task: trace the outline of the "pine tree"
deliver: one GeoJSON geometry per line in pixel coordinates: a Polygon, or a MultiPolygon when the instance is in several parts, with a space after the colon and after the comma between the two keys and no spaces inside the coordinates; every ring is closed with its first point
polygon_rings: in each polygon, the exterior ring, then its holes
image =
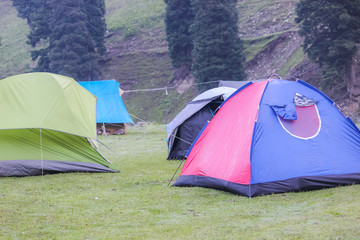
{"type": "Polygon", "coordinates": [[[62,74],[73,77],[77,80],[96,80],[100,74],[98,63],[98,57],[106,52],[104,41],[104,37],[106,26],[104,18],[105,10],[105,5],[104,0],[64,0],[60,1],[52,0],[13,0],[13,4],[16,8],[19,16],[27,20],[30,30],[27,43],[36,49],[31,52],[32,59],[39,61],[34,71],[45,71],[62,74]],[[42,43],[40,48],[39,46],[40,41],[42,43]]]}
{"type": "Polygon", "coordinates": [[[191,35],[189,32],[189,26],[193,23],[194,17],[191,6],[191,0],[164,0],[167,5],[166,10],[165,22],[168,45],[169,51],[169,55],[172,61],[172,66],[178,67],[186,65],[190,66],[192,61],[191,57],[191,53],[193,49],[193,40],[191,35]]]}
{"type": "MultiPolygon", "coordinates": [[[[15,6],[18,12],[19,17],[26,19],[30,29],[30,32],[27,36],[28,39],[27,44],[35,48],[40,41],[48,41],[49,35],[51,32],[49,24],[50,12],[50,6],[49,4],[50,0],[13,0],[13,6],[15,6]]],[[[49,50],[48,47],[44,47],[41,49],[31,51],[31,56],[34,61],[38,58],[38,64],[34,71],[49,71],[49,65],[48,54],[49,50]]]]}
{"type": "MultiPolygon", "coordinates": [[[[243,53],[243,44],[238,35],[238,17],[236,9],[237,0],[210,0],[206,1],[198,0],[192,0],[195,14],[195,20],[190,29],[194,39],[193,62],[192,71],[197,83],[202,83],[220,80],[244,80],[245,74],[243,64],[245,60],[243,53]]],[[[217,82],[212,84],[199,85],[199,89],[202,90],[217,86],[217,82]]]]}
{"type": "Polygon", "coordinates": [[[83,1],[63,0],[54,5],[54,13],[50,23],[53,28],[50,37],[49,53],[50,67],[50,71],[64,75],[71,76],[78,80],[95,80],[99,75],[99,70],[97,62],[97,55],[95,51],[94,41],[92,39],[87,26],[87,15],[84,10],[85,8],[83,1]]]}
{"type": "Polygon", "coordinates": [[[100,55],[103,55],[106,51],[105,42],[104,35],[105,37],[106,28],[105,17],[104,19],[106,9],[105,8],[105,4],[104,0],[84,0],[84,6],[85,6],[84,10],[87,16],[87,27],[92,38],[94,42],[95,48],[100,55]]]}
{"type": "Polygon", "coordinates": [[[360,38],[360,0],[346,0],[342,1],[328,0],[321,0],[317,1],[307,0],[300,0],[296,8],[297,17],[295,22],[300,23],[299,34],[305,37],[303,48],[311,60],[319,64],[323,69],[324,83],[324,87],[330,86],[337,81],[343,81],[351,77],[350,70],[355,54],[359,48],[360,38]]]}

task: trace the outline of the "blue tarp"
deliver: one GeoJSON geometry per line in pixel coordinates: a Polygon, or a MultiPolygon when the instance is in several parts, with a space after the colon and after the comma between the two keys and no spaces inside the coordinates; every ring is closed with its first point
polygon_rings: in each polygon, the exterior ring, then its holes
{"type": "Polygon", "coordinates": [[[97,97],[97,114],[96,119],[97,123],[131,123],[133,122],[121,98],[119,90],[120,85],[117,81],[113,80],[103,80],[101,81],[91,81],[77,82],[82,86],[97,97]]]}

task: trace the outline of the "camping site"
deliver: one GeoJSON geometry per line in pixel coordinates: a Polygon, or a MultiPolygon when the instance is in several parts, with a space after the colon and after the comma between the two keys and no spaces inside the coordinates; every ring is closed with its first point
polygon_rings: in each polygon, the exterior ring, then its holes
{"type": "Polygon", "coordinates": [[[360,0],[345,1],[279,0],[237,0],[231,1],[209,0],[46,0],[0,0],[0,240],[35,239],[98,240],[137,239],[265,239],[360,239],[360,0]]]}
{"type": "MultiPolygon", "coordinates": [[[[311,190],[317,182],[335,181],[348,185],[314,191],[278,190],[278,194],[271,194],[272,187],[259,196],[252,198],[216,189],[209,185],[205,188],[195,187],[173,187],[174,182],[181,173],[177,171],[184,161],[166,160],[169,151],[166,142],[166,126],[163,124],[139,123],[127,126],[127,135],[97,135],[99,143],[96,149],[108,162],[102,161],[94,152],[90,156],[97,162],[112,168],[80,169],[68,169],[63,166],[73,167],[83,163],[87,167],[92,167],[88,161],[75,163],[80,159],[76,147],[81,138],[73,142],[65,143],[67,125],[59,126],[63,130],[58,133],[54,130],[32,131],[14,135],[19,130],[1,130],[1,152],[9,152],[4,149],[4,144],[9,148],[15,145],[21,148],[34,150],[40,171],[29,172],[36,176],[1,177],[1,239],[8,239],[235,239],[331,239],[335,236],[346,239],[355,239],[359,234],[358,226],[360,205],[358,202],[360,185],[350,184],[358,180],[350,175],[345,179],[353,179],[345,183],[339,178],[328,180],[320,178],[314,180],[308,179],[312,184],[306,187],[311,190]],[[64,158],[76,159],[74,163],[63,162],[64,158]],[[62,167],[53,164],[60,161],[62,167]],[[60,143],[62,148],[55,147],[60,143]]],[[[241,94],[258,86],[262,88],[267,81],[255,83],[248,83],[243,90],[229,97],[208,125],[215,124],[241,94]]],[[[1,173],[6,175],[8,169],[16,169],[15,173],[27,173],[24,159],[14,161],[1,161],[1,173]]],[[[54,77],[54,74],[35,74],[20,75],[33,78],[37,81],[43,76],[49,82],[48,76],[54,77]]],[[[18,153],[11,152],[6,157],[28,156],[29,152],[17,149],[18,153]]],[[[93,150],[83,143],[81,157],[93,150]]],[[[298,139],[284,131],[284,135],[291,139],[308,143],[303,137],[298,139]]],[[[322,103],[316,104],[322,113],[321,105],[330,101],[325,97],[322,103]]],[[[324,123],[320,132],[312,135],[320,135],[327,131],[324,123]]],[[[286,80],[271,80],[275,85],[286,80]]],[[[277,171],[274,165],[265,167],[277,171]]],[[[291,166],[287,166],[286,173],[290,172],[291,166]]],[[[297,82],[286,82],[285,86],[297,82]]],[[[92,136],[89,132],[80,134],[92,136]]],[[[205,166],[202,170],[211,172],[205,166]]],[[[299,121],[302,114],[298,110],[299,121]]],[[[292,161],[297,158],[286,157],[292,161]]],[[[36,164],[30,163],[34,170],[36,164]]],[[[320,115],[325,122],[326,116],[320,115]]],[[[85,95],[90,96],[80,88],[85,95]]],[[[334,107],[334,112],[340,112],[334,107]]]]}
{"type": "Polygon", "coordinates": [[[167,152],[164,141],[166,137],[164,125],[151,124],[140,127],[129,127],[127,135],[100,137],[102,141],[115,152],[102,148],[113,164],[120,169],[120,173],[71,173],[19,178],[1,178],[1,239],[8,239],[332,239],[337,237],[341,239],[356,239],[359,234],[359,219],[360,205],[358,201],[360,193],[360,185],[354,185],[307,192],[268,195],[251,199],[214,189],[200,188],[188,188],[166,187],[180,162],[166,160],[167,152]]]}

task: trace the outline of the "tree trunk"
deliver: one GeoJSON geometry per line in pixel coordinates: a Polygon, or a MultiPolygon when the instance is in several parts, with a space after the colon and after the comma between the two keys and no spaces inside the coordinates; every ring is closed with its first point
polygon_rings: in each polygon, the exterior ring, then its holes
{"type": "Polygon", "coordinates": [[[353,100],[360,100],[360,50],[359,50],[354,57],[353,62],[351,66],[350,72],[347,83],[347,88],[350,95],[350,99],[353,100]]]}

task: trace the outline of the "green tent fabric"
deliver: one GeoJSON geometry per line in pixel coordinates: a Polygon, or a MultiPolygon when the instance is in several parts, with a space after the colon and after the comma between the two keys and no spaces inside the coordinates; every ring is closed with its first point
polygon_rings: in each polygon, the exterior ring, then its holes
{"type": "Polygon", "coordinates": [[[89,139],[96,139],[96,97],[81,86],[72,78],[50,73],[29,73],[8,77],[0,81],[0,176],[24,176],[66,172],[118,172],[107,160],[96,151],[89,139]]]}
{"type": "Polygon", "coordinates": [[[69,133],[90,138],[96,138],[96,97],[81,86],[77,82],[71,78],[55,74],[47,73],[27,73],[6,78],[0,81],[0,114],[1,118],[0,125],[0,129],[39,128],[50,129],[69,133]]]}

